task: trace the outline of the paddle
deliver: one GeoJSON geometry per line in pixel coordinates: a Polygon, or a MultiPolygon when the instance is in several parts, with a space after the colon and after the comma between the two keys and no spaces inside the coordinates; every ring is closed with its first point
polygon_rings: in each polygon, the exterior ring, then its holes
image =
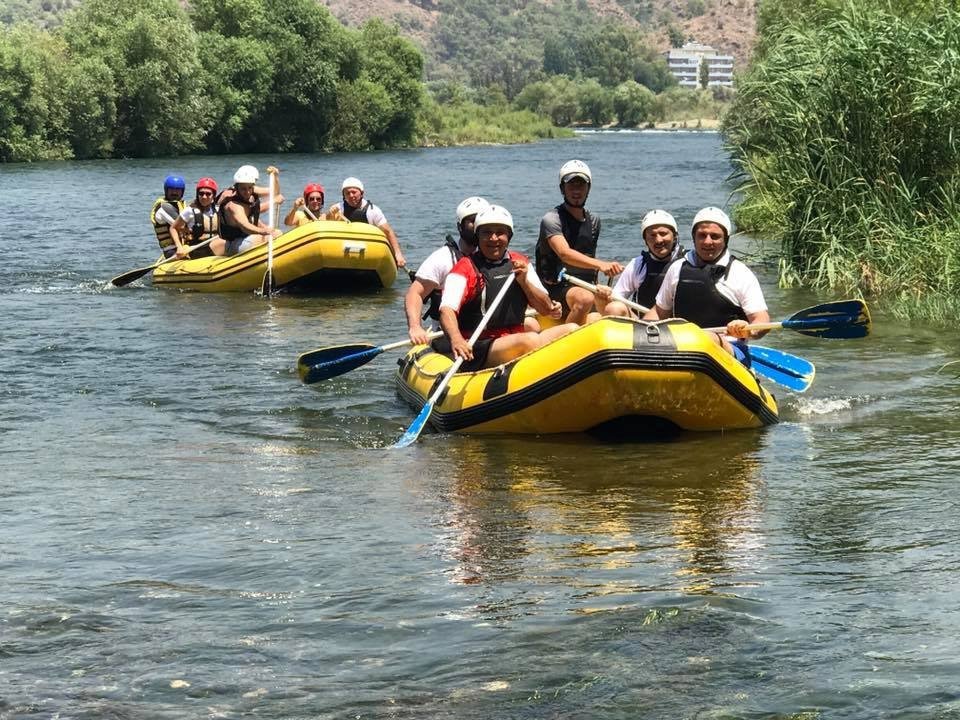
{"type": "MultiPolygon", "coordinates": [[[[453,376],[464,362],[464,357],[457,357],[440,383],[429,398],[416,418],[405,432],[392,447],[397,448],[405,448],[417,440],[427,422],[438,399],[443,393],[453,376]]],[[[511,273],[496,296],[491,303],[480,322],[468,341],[468,345],[472,348],[486,327],[489,321],[510,288],[515,278],[515,274],[511,273]]]]}
{"type": "MultiPolygon", "coordinates": [[[[165,259],[149,266],[140,268],[130,271],[111,280],[111,284],[118,287],[124,286],[146,275],[162,265],[181,259],[175,256],[165,259]]],[[[210,238],[202,242],[192,246],[188,246],[188,251],[192,251],[207,246],[214,238],[210,238]]]]}
{"type": "Polygon", "coordinates": [[[267,168],[270,176],[270,181],[268,199],[269,204],[268,211],[268,224],[270,228],[270,232],[268,236],[267,261],[267,269],[264,275],[261,287],[261,295],[267,297],[272,295],[274,281],[273,274],[273,230],[275,226],[275,195],[276,181],[275,168],[267,168]]]}
{"type": "MultiPolygon", "coordinates": [[[[409,338],[403,340],[378,346],[367,343],[359,343],[321,348],[303,353],[298,357],[297,364],[298,375],[305,384],[312,384],[344,374],[365,364],[383,352],[415,344],[409,338]]],[[[430,331],[427,335],[428,340],[432,340],[443,335],[442,331],[430,331]]],[[[528,308],[524,317],[536,317],[536,311],[528,308]]]]}
{"type": "MultiPolygon", "coordinates": [[[[773,348],[761,347],[750,345],[750,352],[753,369],[762,376],[791,390],[802,392],[809,388],[813,381],[815,373],[814,365],[805,359],[773,348]]],[[[575,277],[569,276],[562,272],[559,279],[565,279],[572,284],[596,293],[597,286],[575,277]]],[[[641,313],[645,313],[648,309],[641,305],[619,295],[612,295],[612,299],[616,300],[641,313]]],[[[722,332],[726,328],[718,330],[722,332]]]]}
{"type": "MultiPolygon", "coordinates": [[[[782,321],[765,323],[757,323],[746,326],[750,331],[771,330],[783,328],[794,330],[805,335],[830,339],[852,339],[864,337],[870,333],[871,321],[868,309],[865,303],[859,300],[845,300],[826,303],[804,309],[782,321]]],[[[709,332],[724,332],[726,328],[705,328],[709,332]]]]}
{"type": "MultiPolygon", "coordinates": [[[[378,346],[362,343],[323,348],[301,354],[297,361],[298,374],[303,383],[312,384],[344,374],[365,364],[384,352],[413,344],[410,339],[378,346]]],[[[427,334],[430,340],[442,336],[442,331],[436,331],[427,334]]]]}
{"type": "Polygon", "coordinates": [[[749,351],[751,366],[757,373],[774,382],[796,392],[804,392],[812,385],[815,375],[815,366],[809,360],[772,348],[750,344],[749,351]]]}

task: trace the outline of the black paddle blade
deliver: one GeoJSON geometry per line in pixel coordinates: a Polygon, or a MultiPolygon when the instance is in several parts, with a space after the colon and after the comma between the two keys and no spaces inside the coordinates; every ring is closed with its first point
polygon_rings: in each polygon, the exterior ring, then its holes
{"type": "Polygon", "coordinates": [[[381,347],[368,344],[354,344],[324,348],[302,354],[298,359],[297,364],[298,375],[303,383],[311,384],[344,374],[365,364],[384,351],[381,347]]]}
{"type": "Polygon", "coordinates": [[[868,309],[865,303],[859,300],[846,300],[823,304],[802,310],[783,322],[783,327],[794,330],[806,335],[830,339],[852,339],[865,337],[870,333],[871,321],[868,309]]]}
{"type": "Polygon", "coordinates": [[[142,277],[156,269],[157,265],[152,265],[150,266],[130,271],[111,280],[111,284],[117,287],[122,287],[142,277]]]}

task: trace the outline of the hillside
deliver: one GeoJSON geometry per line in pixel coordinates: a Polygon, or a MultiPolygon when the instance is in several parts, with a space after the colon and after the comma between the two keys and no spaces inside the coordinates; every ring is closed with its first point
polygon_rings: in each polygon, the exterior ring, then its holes
{"type": "MultiPolygon", "coordinates": [[[[624,27],[643,32],[647,35],[650,48],[665,53],[670,47],[667,31],[671,26],[679,30],[685,38],[708,44],[735,57],[736,68],[743,68],[748,61],[756,30],[756,0],[579,0],[575,3],[571,0],[493,0],[489,5],[498,5],[503,15],[516,14],[537,5],[547,8],[565,5],[574,7],[584,18],[584,27],[590,22],[590,14],[622,23],[624,27]]],[[[445,56],[444,49],[436,41],[441,18],[453,8],[464,3],[455,0],[323,0],[332,13],[347,25],[356,26],[368,19],[377,17],[397,24],[406,35],[418,43],[428,58],[428,71],[432,76],[443,75],[444,66],[456,65],[457,58],[445,56]]],[[[530,27],[530,32],[541,41],[549,28],[530,27]]]]}
{"type": "MultiPolygon", "coordinates": [[[[571,17],[577,29],[588,28],[598,18],[614,22],[629,30],[644,33],[648,48],[661,54],[670,48],[668,30],[673,29],[675,35],[711,45],[735,58],[736,68],[742,69],[748,61],[756,30],[756,0],[318,0],[346,25],[355,27],[372,18],[380,18],[394,23],[423,49],[427,62],[428,79],[451,77],[468,78],[477,58],[466,51],[465,42],[451,41],[450,35],[498,26],[513,36],[505,42],[542,47],[544,38],[552,32],[571,32],[571,17]],[[496,20],[520,17],[520,22],[510,25],[496,20]]],[[[50,29],[59,25],[65,13],[81,5],[82,0],[6,0],[0,8],[0,23],[8,24],[25,20],[50,29]]]]}

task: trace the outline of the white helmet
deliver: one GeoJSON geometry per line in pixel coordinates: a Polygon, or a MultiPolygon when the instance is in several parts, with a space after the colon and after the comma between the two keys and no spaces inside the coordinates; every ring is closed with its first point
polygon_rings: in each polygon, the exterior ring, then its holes
{"type": "Polygon", "coordinates": [[[513,221],[511,213],[501,206],[495,205],[488,205],[480,209],[475,218],[475,229],[478,233],[482,226],[489,225],[504,225],[509,227],[511,237],[513,233],[513,221]]]}
{"type": "Polygon", "coordinates": [[[719,224],[724,230],[728,240],[732,230],[732,225],[729,217],[724,211],[716,207],[711,206],[704,208],[697,212],[692,223],[691,230],[692,234],[695,233],[697,225],[704,222],[709,222],[719,224]]]}
{"type": "Polygon", "coordinates": [[[591,172],[587,164],[580,160],[570,160],[562,165],[559,172],[559,177],[561,185],[576,177],[584,179],[588,184],[592,184],[592,177],[591,172]]]}
{"type": "Polygon", "coordinates": [[[238,168],[233,177],[234,184],[255,184],[259,178],[259,173],[256,167],[249,165],[245,165],[238,168]]]}
{"type": "Polygon", "coordinates": [[[477,196],[473,196],[465,199],[456,207],[456,220],[458,228],[465,218],[471,215],[475,215],[481,210],[489,205],[488,201],[481,197],[477,196]]]}
{"type": "Polygon", "coordinates": [[[354,188],[359,189],[362,193],[364,190],[364,185],[358,178],[354,177],[347,177],[343,182],[341,186],[341,192],[349,188],[354,188]]]}
{"type": "Polygon", "coordinates": [[[671,228],[676,236],[678,232],[678,227],[674,217],[667,211],[660,209],[655,209],[646,213],[642,219],[641,226],[641,236],[650,227],[660,225],[666,226],[671,228]]]}

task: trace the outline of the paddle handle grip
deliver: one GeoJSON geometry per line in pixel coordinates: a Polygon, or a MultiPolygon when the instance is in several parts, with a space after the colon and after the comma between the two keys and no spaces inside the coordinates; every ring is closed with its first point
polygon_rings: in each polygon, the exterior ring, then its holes
{"type": "MultiPolygon", "coordinates": [[[[560,280],[565,280],[571,284],[580,287],[596,294],[598,290],[598,286],[571,275],[567,275],[564,270],[560,276],[560,280]]],[[[650,309],[643,306],[626,298],[616,294],[612,294],[610,299],[623,303],[628,307],[642,314],[648,312],[650,309]]]]}

